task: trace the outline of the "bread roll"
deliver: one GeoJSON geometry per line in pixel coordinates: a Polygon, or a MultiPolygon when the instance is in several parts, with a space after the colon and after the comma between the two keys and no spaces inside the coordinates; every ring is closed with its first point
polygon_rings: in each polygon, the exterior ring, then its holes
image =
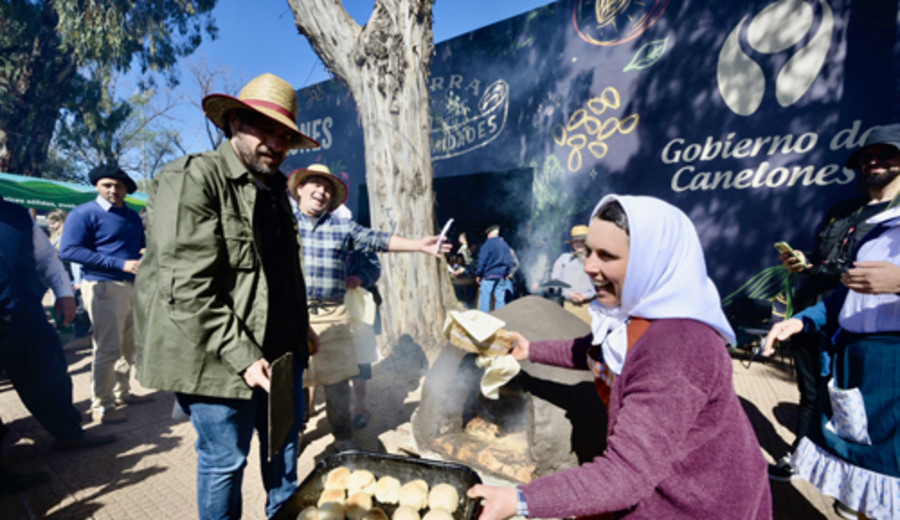
{"type": "Polygon", "coordinates": [[[437,509],[430,509],[422,518],[422,520],[453,520],[453,517],[451,513],[445,510],[439,508],[437,509]]]}
{"type": "Polygon", "coordinates": [[[409,506],[399,506],[395,511],[392,517],[392,520],[421,520],[417,509],[415,509],[409,506]]]}
{"type": "Polygon", "coordinates": [[[295,520],[319,520],[318,508],[315,506],[308,506],[301,511],[295,520]]]}
{"type": "Polygon", "coordinates": [[[430,509],[443,509],[450,513],[455,512],[459,504],[459,495],[455,487],[446,483],[439,483],[432,488],[428,496],[428,505],[430,509]]]}
{"type": "Polygon", "coordinates": [[[344,489],[325,489],[321,494],[317,503],[320,508],[327,503],[335,503],[343,505],[345,498],[344,489]]]}
{"type": "Polygon", "coordinates": [[[359,491],[363,491],[370,495],[373,494],[374,490],[375,478],[372,472],[364,469],[359,469],[352,472],[346,482],[346,487],[348,491],[348,495],[359,491]]]}
{"type": "Polygon", "coordinates": [[[333,469],[327,474],[324,489],[346,489],[347,487],[348,480],[351,474],[351,470],[344,466],[340,466],[333,469]]]}
{"type": "Polygon", "coordinates": [[[318,516],[319,520],[344,520],[344,508],[342,504],[335,502],[326,502],[319,507],[318,512],[318,516]]]}
{"type": "Polygon", "coordinates": [[[417,486],[421,487],[426,493],[427,493],[429,489],[429,485],[428,484],[425,480],[421,479],[416,479],[406,483],[406,485],[417,486]]]}
{"type": "Polygon", "coordinates": [[[371,509],[373,505],[371,495],[358,491],[348,497],[344,503],[346,517],[351,520],[361,520],[365,513],[371,509]]]}
{"type": "Polygon", "coordinates": [[[374,492],[375,499],[382,504],[396,504],[399,500],[399,494],[401,486],[400,482],[397,478],[390,476],[384,476],[377,481],[375,485],[374,492]]]}
{"type": "Polygon", "coordinates": [[[384,510],[378,507],[374,507],[368,511],[364,514],[362,520],[388,520],[388,517],[384,510]]]}
{"type": "Polygon", "coordinates": [[[419,479],[409,482],[403,485],[400,490],[398,503],[402,506],[406,505],[411,507],[418,511],[426,507],[428,499],[428,485],[424,480],[419,479]]]}

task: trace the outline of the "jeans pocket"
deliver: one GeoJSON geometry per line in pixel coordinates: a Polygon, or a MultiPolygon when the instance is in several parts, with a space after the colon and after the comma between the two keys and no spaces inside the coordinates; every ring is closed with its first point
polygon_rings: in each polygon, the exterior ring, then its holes
{"type": "Polygon", "coordinates": [[[842,438],[862,445],[871,445],[871,440],[868,431],[868,422],[862,394],[858,388],[842,389],[835,387],[833,378],[828,384],[828,389],[832,410],[832,417],[825,426],[842,438]]]}

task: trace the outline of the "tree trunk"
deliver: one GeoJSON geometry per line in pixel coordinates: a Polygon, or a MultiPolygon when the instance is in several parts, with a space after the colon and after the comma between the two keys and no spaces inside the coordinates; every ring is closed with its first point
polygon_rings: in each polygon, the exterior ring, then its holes
{"type": "MultiPolygon", "coordinates": [[[[347,85],[356,102],[364,134],[366,171],[373,228],[389,231],[400,236],[415,238],[435,234],[433,180],[430,151],[429,97],[427,79],[433,48],[432,13],[433,0],[377,0],[371,17],[364,29],[356,24],[337,0],[289,0],[298,29],[306,36],[322,60],[335,76],[347,85]]],[[[456,303],[449,276],[443,262],[422,254],[381,254],[383,268],[379,288],[386,299],[382,309],[383,330],[390,345],[394,345],[404,333],[417,341],[433,360],[447,307],[456,303]]]]}

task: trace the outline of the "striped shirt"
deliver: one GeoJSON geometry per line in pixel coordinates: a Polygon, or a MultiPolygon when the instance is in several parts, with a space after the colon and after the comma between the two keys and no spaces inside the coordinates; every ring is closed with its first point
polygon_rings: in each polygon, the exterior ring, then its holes
{"type": "Polygon", "coordinates": [[[351,251],[378,252],[387,250],[391,235],[387,232],[373,230],[362,226],[352,220],[333,216],[330,212],[318,217],[310,217],[298,210],[295,214],[297,218],[302,241],[304,275],[308,300],[342,300],[346,291],[347,260],[351,251]]]}

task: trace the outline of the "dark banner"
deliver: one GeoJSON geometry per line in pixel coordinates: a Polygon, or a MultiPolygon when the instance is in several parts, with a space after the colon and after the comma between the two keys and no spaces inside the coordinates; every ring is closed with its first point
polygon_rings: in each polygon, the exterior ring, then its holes
{"type": "MultiPolygon", "coordinates": [[[[764,268],[779,262],[772,244],[782,239],[801,249],[810,249],[819,220],[835,201],[858,194],[856,174],[842,165],[872,126],[898,121],[898,2],[885,0],[795,0],[731,2],[657,0],[622,2],[564,0],[437,45],[430,77],[433,161],[440,223],[452,216],[467,230],[477,234],[489,220],[504,224],[530,276],[539,278],[574,224],[585,223],[594,204],[606,193],[655,195],[681,207],[695,223],[705,247],[709,270],[725,294],[764,268]],[[440,192],[448,190],[466,192],[443,198],[440,192]]],[[[362,132],[349,91],[336,82],[325,82],[299,91],[301,128],[322,143],[322,148],[290,156],[289,168],[322,161],[344,176],[351,186],[350,209],[360,216],[367,213],[362,132]]]]}

